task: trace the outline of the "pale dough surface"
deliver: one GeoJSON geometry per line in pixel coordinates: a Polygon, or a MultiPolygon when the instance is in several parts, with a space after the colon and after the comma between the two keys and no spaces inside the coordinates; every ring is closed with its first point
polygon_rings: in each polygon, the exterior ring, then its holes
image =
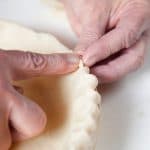
{"type": "MultiPolygon", "coordinates": [[[[39,104],[47,114],[48,120],[47,126],[44,133],[37,137],[21,143],[15,144],[10,150],[73,150],[93,150],[95,146],[96,129],[97,127],[100,110],[98,105],[100,105],[100,96],[95,90],[97,86],[97,80],[94,76],[89,74],[89,70],[81,64],[77,71],[68,75],[61,76],[45,77],[36,78],[25,81],[21,81],[15,84],[22,86],[25,92],[24,94],[39,104]]],[[[15,24],[4,21],[0,21],[0,48],[5,49],[14,50],[20,50],[38,52],[42,53],[65,52],[71,52],[50,34],[38,33],[31,30],[15,24]]]]}

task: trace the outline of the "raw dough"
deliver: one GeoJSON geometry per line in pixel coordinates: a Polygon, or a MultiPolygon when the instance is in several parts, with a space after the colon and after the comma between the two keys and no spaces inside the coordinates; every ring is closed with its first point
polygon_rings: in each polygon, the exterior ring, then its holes
{"type": "MultiPolygon", "coordinates": [[[[37,137],[21,143],[15,144],[10,150],[93,150],[95,146],[96,131],[98,123],[100,111],[100,98],[99,94],[95,90],[97,86],[97,80],[94,76],[89,74],[89,70],[81,64],[80,65],[79,69],[75,72],[68,75],[61,76],[45,77],[36,78],[24,81],[17,82],[17,84],[22,86],[25,92],[24,94],[37,102],[43,108],[47,115],[48,119],[48,123],[44,133],[37,137]]],[[[61,44],[52,36],[48,34],[41,33],[37,33],[31,30],[9,22],[0,21],[0,48],[5,49],[17,49],[26,51],[30,51],[43,53],[64,52],[71,52],[66,47],[61,44]]]]}

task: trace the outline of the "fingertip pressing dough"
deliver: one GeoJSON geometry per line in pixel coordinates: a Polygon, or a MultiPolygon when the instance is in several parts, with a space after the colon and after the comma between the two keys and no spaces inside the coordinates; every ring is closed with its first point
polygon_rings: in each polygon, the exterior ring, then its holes
{"type": "MultiPolygon", "coordinates": [[[[78,70],[72,73],[66,75],[60,76],[37,77],[29,80],[21,81],[14,83],[24,88],[24,95],[28,97],[33,100],[40,105],[47,114],[48,122],[45,131],[39,136],[29,140],[20,143],[14,144],[10,150],[94,150],[96,139],[96,133],[100,112],[100,96],[96,90],[98,82],[95,76],[89,74],[89,69],[85,67],[81,63],[78,70]]],[[[43,33],[37,33],[31,30],[16,24],[4,21],[0,21],[0,48],[10,50],[20,50],[36,52],[43,53],[57,53],[72,52],[51,35],[43,33]]]]}

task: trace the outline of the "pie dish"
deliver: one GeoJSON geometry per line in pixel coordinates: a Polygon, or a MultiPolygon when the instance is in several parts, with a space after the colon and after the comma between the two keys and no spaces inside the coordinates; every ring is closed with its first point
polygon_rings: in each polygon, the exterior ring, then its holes
{"type": "MultiPolygon", "coordinates": [[[[60,76],[40,77],[18,82],[16,84],[24,88],[24,95],[36,101],[43,109],[47,113],[48,121],[47,126],[44,132],[39,136],[29,140],[19,143],[13,145],[11,150],[70,150],[94,150],[96,139],[96,132],[99,120],[100,112],[100,104],[101,98],[96,89],[98,82],[94,75],[89,74],[89,69],[82,64],[81,62],[78,70],[72,73],[66,75],[60,76]]],[[[13,49],[18,50],[30,51],[42,53],[62,53],[66,52],[71,53],[72,51],[67,48],[59,42],[56,38],[49,34],[42,33],[38,33],[30,29],[21,26],[16,24],[5,21],[0,21],[0,48],[9,50],[13,49]]]]}

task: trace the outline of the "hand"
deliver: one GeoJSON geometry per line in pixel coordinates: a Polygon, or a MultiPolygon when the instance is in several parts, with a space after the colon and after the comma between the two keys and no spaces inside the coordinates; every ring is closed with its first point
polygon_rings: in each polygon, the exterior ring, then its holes
{"type": "Polygon", "coordinates": [[[42,109],[36,104],[32,101],[22,95],[18,91],[22,92],[20,88],[15,89],[12,85],[12,81],[16,80],[20,80],[43,75],[48,75],[63,74],[71,72],[78,68],[79,59],[76,55],[72,54],[57,54],[43,55],[35,53],[28,52],[10,51],[6,51],[0,50],[0,90],[1,94],[0,103],[0,150],[6,150],[10,148],[11,142],[20,140],[24,140],[37,135],[42,132],[46,124],[46,116],[42,109]]]}
{"type": "Polygon", "coordinates": [[[66,8],[72,27],[79,37],[79,42],[76,48],[79,54],[82,54],[84,63],[91,68],[91,72],[98,76],[101,82],[111,82],[120,79],[128,73],[138,68],[143,63],[144,57],[145,52],[148,47],[148,41],[150,38],[149,32],[150,30],[150,0],[74,0],[76,1],[68,0],[62,0],[66,8]]]}

